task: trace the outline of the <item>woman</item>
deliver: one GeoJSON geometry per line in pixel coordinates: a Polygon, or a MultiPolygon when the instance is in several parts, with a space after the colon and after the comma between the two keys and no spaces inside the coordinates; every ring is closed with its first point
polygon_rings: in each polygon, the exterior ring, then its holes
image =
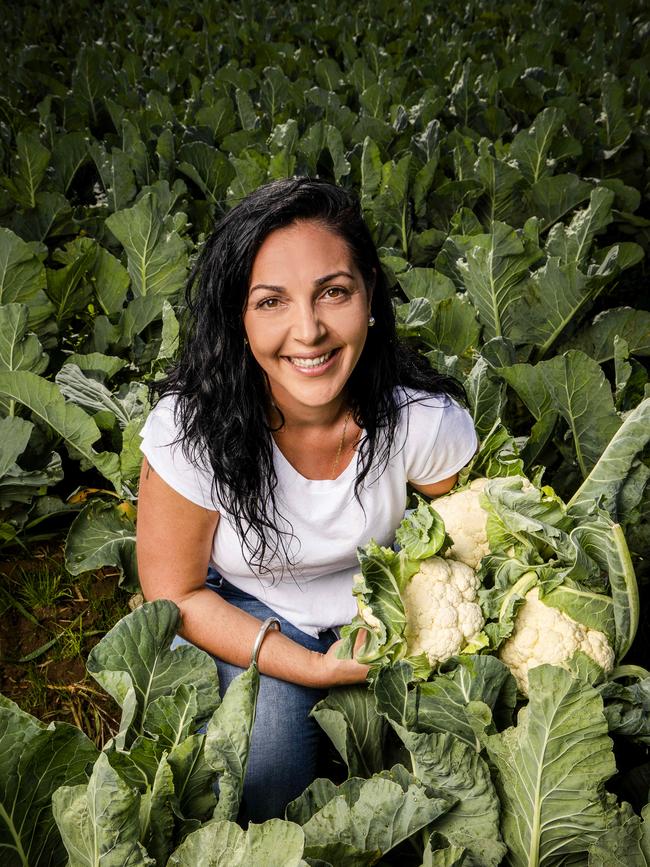
{"type": "Polygon", "coordinates": [[[462,398],[462,389],[450,379],[436,375],[422,358],[398,344],[389,290],[357,201],[347,191],[322,181],[301,178],[272,182],[246,197],[222,219],[204,247],[188,290],[190,317],[180,362],[158,386],[161,397],[145,425],[138,522],[138,561],[145,597],[174,599],[182,613],[182,637],[215,656],[222,691],[248,663],[263,620],[277,615],[282,630],[265,632],[257,660],[262,680],[244,793],[243,818],[259,822],[276,815],[315,778],[320,732],[308,712],[330,687],[364,682],[368,668],[354,660],[337,659],[338,629],[356,613],[350,584],[356,568],[356,547],[372,538],[390,546],[406,505],[407,482],[429,497],[447,492],[477,448],[471,417],[452,398],[462,398]]]}

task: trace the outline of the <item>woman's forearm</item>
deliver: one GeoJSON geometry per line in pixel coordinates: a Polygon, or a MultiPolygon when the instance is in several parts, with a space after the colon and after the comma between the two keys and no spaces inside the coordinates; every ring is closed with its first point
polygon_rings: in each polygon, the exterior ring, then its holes
{"type": "MultiPolygon", "coordinates": [[[[252,649],[261,625],[260,620],[228,603],[206,586],[173,600],[180,608],[182,619],[181,635],[195,645],[226,662],[246,669],[250,663],[252,649]]],[[[323,654],[307,649],[276,630],[268,630],[258,657],[258,666],[261,673],[305,686],[321,688],[364,681],[366,668],[353,660],[337,660],[333,653],[323,654]]]]}

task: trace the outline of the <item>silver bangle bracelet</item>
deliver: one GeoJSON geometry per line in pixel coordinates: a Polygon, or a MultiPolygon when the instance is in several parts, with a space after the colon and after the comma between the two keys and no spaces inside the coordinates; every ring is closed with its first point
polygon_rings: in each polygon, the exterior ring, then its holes
{"type": "Polygon", "coordinates": [[[268,617],[262,624],[259,631],[253,646],[250,665],[257,665],[259,653],[264,639],[270,628],[275,628],[279,631],[281,631],[280,621],[274,617],[268,617]]]}

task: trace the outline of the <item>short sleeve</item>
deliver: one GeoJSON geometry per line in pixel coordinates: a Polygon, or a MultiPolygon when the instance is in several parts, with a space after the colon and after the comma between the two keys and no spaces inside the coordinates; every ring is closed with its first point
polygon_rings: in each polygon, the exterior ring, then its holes
{"type": "Polygon", "coordinates": [[[452,399],[445,396],[428,396],[410,403],[407,410],[408,418],[404,450],[408,480],[416,484],[427,485],[446,479],[458,472],[471,460],[478,446],[478,440],[470,413],[452,399]]]}
{"type": "Polygon", "coordinates": [[[209,510],[217,511],[212,498],[213,475],[206,467],[192,463],[184,455],[180,442],[176,442],[179,436],[180,429],[175,420],[175,401],[171,395],[162,398],[150,413],[140,433],[142,440],[140,447],[151,466],[170,487],[192,502],[209,510]]]}

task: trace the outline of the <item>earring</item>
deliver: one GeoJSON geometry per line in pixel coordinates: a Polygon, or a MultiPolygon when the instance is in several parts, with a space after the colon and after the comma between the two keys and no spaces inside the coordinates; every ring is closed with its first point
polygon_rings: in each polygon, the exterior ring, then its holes
{"type": "Polygon", "coordinates": [[[374,316],[370,315],[368,321],[368,327],[371,327],[375,325],[375,321],[376,321],[374,316]]]}
{"type": "Polygon", "coordinates": [[[245,347],[248,346],[248,341],[246,337],[244,337],[244,345],[245,347]]]}

